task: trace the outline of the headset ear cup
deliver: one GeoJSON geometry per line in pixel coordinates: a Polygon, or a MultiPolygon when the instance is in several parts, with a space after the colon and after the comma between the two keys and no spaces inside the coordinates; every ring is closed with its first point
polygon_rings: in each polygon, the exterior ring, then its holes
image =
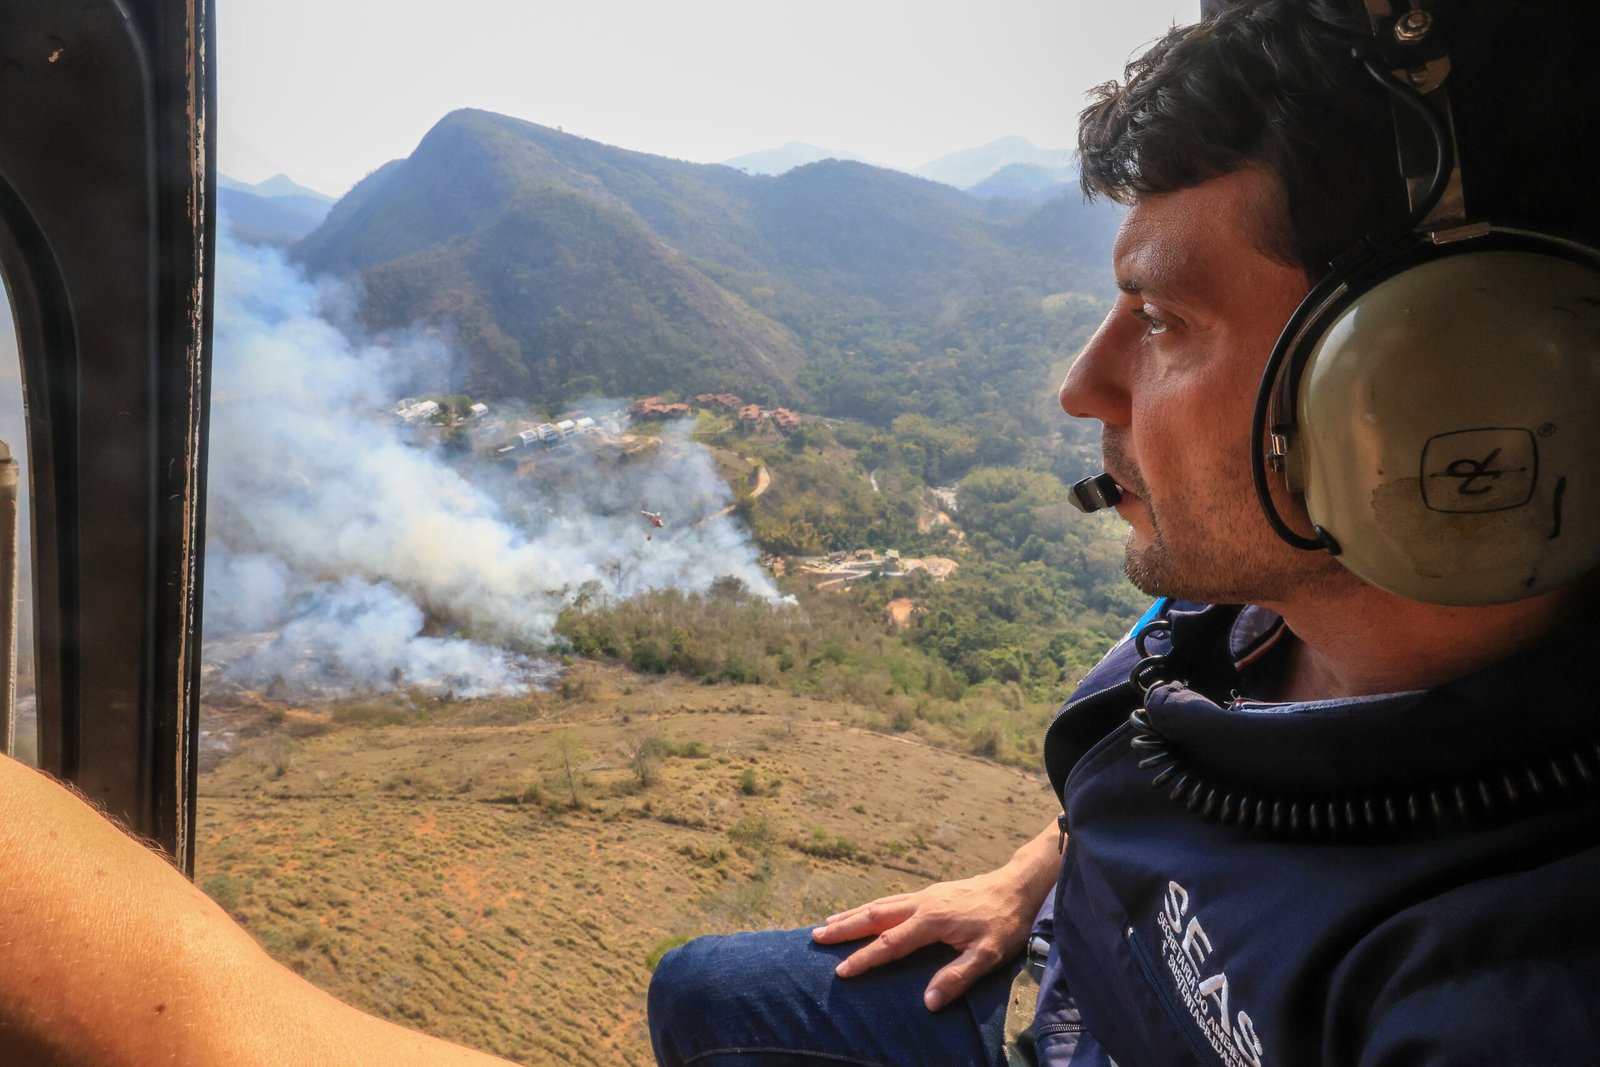
{"type": "Polygon", "coordinates": [[[1501,229],[1448,246],[1413,241],[1313,290],[1281,340],[1271,430],[1285,445],[1284,468],[1302,495],[1313,526],[1332,535],[1345,565],[1369,583],[1414,599],[1443,604],[1493,604],[1533,595],[1572,581],[1600,563],[1600,253],[1554,237],[1501,229]]]}
{"type": "MultiPolygon", "coordinates": [[[[1265,371],[1256,419],[1258,430],[1267,433],[1274,446],[1271,467],[1280,475],[1290,493],[1305,494],[1304,448],[1296,446],[1299,435],[1299,391],[1305,370],[1323,337],[1355,299],[1377,282],[1426,258],[1429,248],[1409,232],[1404,238],[1379,247],[1362,242],[1331,264],[1329,272],[1309,291],[1284,328],[1265,371]],[[1267,421],[1263,422],[1260,406],[1270,385],[1271,391],[1267,421]]],[[[1327,549],[1324,541],[1314,541],[1297,547],[1327,549]]]]}
{"type": "Polygon", "coordinates": [[[1351,285],[1343,272],[1333,272],[1307,295],[1301,306],[1305,313],[1298,323],[1291,321],[1279,343],[1284,349],[1282,370],[1276,375],[1267,428],[1273,447],[1273,466],[1291,493],[1305,493],[1304,450],[1295,447],[1298,425],[1298,395],[1300,382],[1308,359],[1338,312],[1345,306],[1343,298],[1350,292],[1351,285]]]}
{"type": "Polygon", "coordinates": [[[1285,325],[1264,368],[1252,417],[1251,450],[1252,476],[1258,504],[1276,536],[1293,547],[1310,551],[1340,551],[1337,541],[1318,528],[1315,537],[1307,537],[1291,529],[1280,514],[1270,492],[1269,473],[1278,477],[1292,494],[1305,494],[1303,449],[1297,447],[1297,397],[1300,378],[1309,355],[1337,312],[1344,307],[1343,299],[1352,289],[1349,265],[1369,271],[1380,258],[1358,249],[1335,263],[1328,274],[1306,295],[1285,325]]]}

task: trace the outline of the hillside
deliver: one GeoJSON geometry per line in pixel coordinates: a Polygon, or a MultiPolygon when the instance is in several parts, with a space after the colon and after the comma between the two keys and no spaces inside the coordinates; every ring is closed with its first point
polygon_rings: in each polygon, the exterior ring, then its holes
{"type": "Polygon", "coordinates": [[[529,185],[508,196],[494,222],[366,270],[367,312],[373,322],[388,326],[416,320],[449,322],[472,361],[467,386],[475,395],[541,397],[559,393],[615,396],[673,387],[689,369],[703,388],[771,395],[786,392],[805,357],[790,333],[684,262],[631,215],[611,210],[560,185],[529,185]]]}
{"type": "MultiPolygon", "coordinates": [[[[919,359],[963,351],[961,362],[988,363],[1007,345],[1045,345],[1047,366],[1065,359],[1085,325],[1050,315],[1043,302],[1053,294],[1102,291],[1106,246],[1096,238],[1054,246],[1027,233],[1023,220],[994,218],[984,202],[947,186],[859,163],[826,160],[773,177],[631,152],[488,112],[465,110],[446,115],[407,158],[382,167],[353,189],[294,251],[314,271],[362,278],[367,322],[380,330],[423,321],[452,329],[469,359],[462,389],[486,396],[557,401],[625,384],[630,392],[738,389],[746,396],[823,407],[842,391],[832,366],[891,337],[901,348],[888,362],[869,358],[873,374],[900,373],[919,359]]],[[[935,376],[956,395],[963,387],[946,376],[935,376]]],[[[885,423],[905,407],[876,415],[885,423]]]]}
{"type": "Polygon", "coordinates": [[[642,1014],[650,965],[668,946],[701,933],[811,923],[842,906],[995,866],[1053,815],[1053,800],[1042,778],[929,745],[915,733],[873,732],[851,724],[852,708],[753,687],[711,687],[585,667],[570,674],[560,694],[409,710],[358,705],[207,711],[212,734],[243,731],[234,754],[201,777],[196,880],[276,956],[322,987],[382,1016],[528,1064],[651,1063],[642,1014]],[[579,770],[570,781],[560,767],[565,753],[579,770]]]}

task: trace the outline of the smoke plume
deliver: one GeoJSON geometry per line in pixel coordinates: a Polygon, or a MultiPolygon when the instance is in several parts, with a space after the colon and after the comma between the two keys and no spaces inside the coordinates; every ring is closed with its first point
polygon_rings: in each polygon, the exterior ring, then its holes
{"type": "MultiPolygon", "coordinates": [[[[718,512],[732,497],[705,450],[681,436],[620,463],[614,450],[568,446],[557,459],[517,469],[462,449],[448,453],[431,433],[403,425],[392,411],[402,397],[450,391],[457,383],[447,342],[425,331],[373,340],[358,330],[351,293],[337,285],[308,280],[276,251],[224,242],[218,259],[207,522],[205,632],[207,665],[240,684],[325,692],[418,685],[463,696],[524,690],[550,668],[540,659],[562,606],[584,585],[618,599],[651,589],[705,590],[719,575],[736,576],[759,595],[776,595],[740,525],[718,512]],[[665,513],[667,527],[652,531],[640,509],[665,513]]],[[[524,425],[491,412],[484,434],[508,437],[524,425]]],[[[613,406],[586,405],[597,416],[613,406]]]]}

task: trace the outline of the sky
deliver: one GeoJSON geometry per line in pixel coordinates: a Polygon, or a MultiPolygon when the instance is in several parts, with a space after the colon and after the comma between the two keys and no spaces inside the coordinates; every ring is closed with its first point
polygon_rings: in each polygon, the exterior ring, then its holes
{"type": "Polygon", "coordinates": [[[255,183],[279,173],[335,197],[385,162],[408,155],[436,120],[457,107],[481,107],[619,146],[699,162],[712,163],[797,140],[908,170],[956,150],[1019,134],[1043,149],[1067,147],[1086,87],[1119,76],[1126,58],[1173,23],[1194,21],[1200,0],[636,0],[462,0],[415,6],[384,0],[227,0],[217,5],[219,169],[232,178],[255,183]]]}

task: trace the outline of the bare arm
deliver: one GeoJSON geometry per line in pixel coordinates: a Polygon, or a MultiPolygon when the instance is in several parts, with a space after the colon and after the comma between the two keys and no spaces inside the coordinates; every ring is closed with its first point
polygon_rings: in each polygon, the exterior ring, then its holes
{"type": "Polygon", "coordinates": [[[319,1063],[384,1067],[485,1067],[506,1062],[367,1016],[310,985],[272,959],[215,904],[157,855],[128,837],[56,781],[0,756],[0,1062],[105,1067],[319,1063]]]}
{"type": "Polygon", "coordinates": [[[829,917],[812,935],[819,943],[830,944],[876,935],[874,939],[840,963],[836,972],[842,977],[850,977],[940,941],[957,949],[961,955],[936,973],[925,992],[925,1004],[934,1012],[962,994],[981,977],[1021,950],[1034,917],[1056,879],[1060,861],[1060,833],[1054,820],[1041,833],[1021,847],[1003,867],[969,879],[936,884],[914,893],[885,897],[829,917]]]}

